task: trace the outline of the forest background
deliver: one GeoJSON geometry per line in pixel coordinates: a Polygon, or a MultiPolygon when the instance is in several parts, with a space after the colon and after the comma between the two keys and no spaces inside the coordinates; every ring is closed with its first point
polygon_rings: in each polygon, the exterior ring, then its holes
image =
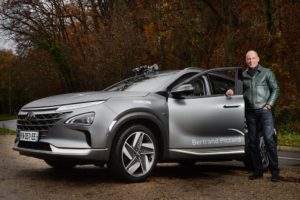
{"type": "Polygon", "coordinates": [[[157,63],[162,70],[195,67],[207,68],[233,66],[245,66],[245,54],[247,50],[254,49],[259,53],[262,65],[271,68],[275,73],[280,86],[281,92],[275,111],[276,120],[280,130],[295,134],[300,135],[300,53],[299,49],[300,45],[300,0],[138,0],[0,0],[0,29],[18,45],[16,51],[1,49],[0,54],[0,113],[16,114],[22,105],[32,100],[61,93],[98,90],[103,89],[111,84],[131,75],[133,68],[157,63]]]}

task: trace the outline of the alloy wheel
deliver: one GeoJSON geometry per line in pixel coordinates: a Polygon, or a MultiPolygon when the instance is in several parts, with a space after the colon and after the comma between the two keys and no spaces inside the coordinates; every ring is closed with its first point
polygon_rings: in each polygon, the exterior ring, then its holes
{"type": "Polygon", "coordinates": [[[150,137],[147,133],[141,131],[137,131],[129,135],[126,139],[123,145],[122,150],[122,162],[123,166],[127,173],[131,175],[132,176],[139,177],[144,175],[150,171],[154,163],[155,159],[155,147],[154,143],[150,137]]]}

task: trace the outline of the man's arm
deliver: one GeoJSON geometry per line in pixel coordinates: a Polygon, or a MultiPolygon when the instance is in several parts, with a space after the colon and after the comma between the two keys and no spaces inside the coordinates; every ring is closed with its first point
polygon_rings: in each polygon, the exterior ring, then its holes
{"type": "Polygon", "coordinates": [[[267,104],[265,105],[270,105],[272,107],[274,106],[275,102],[277,99],[279,95],[279,87],[275,76],[273,72],[270,69],[267,81],[270,91],[270,95],[267,101],[267,104]]]}

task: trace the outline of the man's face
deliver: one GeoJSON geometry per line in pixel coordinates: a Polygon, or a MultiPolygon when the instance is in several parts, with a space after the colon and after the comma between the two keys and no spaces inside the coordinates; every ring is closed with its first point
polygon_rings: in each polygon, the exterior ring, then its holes
{"type": "Polygon", "coordinates": [[[246,55],[246,64],[249,66],[247,67],[254,68],[257,66],[259,62],[259,58],[256,52],[252,51],[249,51],[246,55]]]}

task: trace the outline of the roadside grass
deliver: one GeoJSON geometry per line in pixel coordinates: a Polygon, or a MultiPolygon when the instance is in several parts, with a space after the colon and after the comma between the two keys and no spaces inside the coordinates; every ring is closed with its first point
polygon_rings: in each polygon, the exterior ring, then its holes
{"type": "Polygon", "coordinates": [[[300,148],[300,133],[293,132],[283,129],[279,129],[277,137],[277,142],[279,146],[285,146],[296,147],[300,148]]]}
{"type": "Polygon", "coordinates": [[[285,146],[300,147],[300,105],[298,102],[297,104],[283,105],[278,109],[275,111],[276,127],[278,135],[277,136],[278,145],[285,146]]]}
{"type": "Polygon", "coordinates": [[[4,114],[0,114],[0,121],[12,120],[17,118],[16,115],[4,114]]]}
{"type": "Polygon", "coordinates": [[[16,135],[16,131],[11,130],[2,128],[0,128],[0,134],[3,135],[16,135]]]}

